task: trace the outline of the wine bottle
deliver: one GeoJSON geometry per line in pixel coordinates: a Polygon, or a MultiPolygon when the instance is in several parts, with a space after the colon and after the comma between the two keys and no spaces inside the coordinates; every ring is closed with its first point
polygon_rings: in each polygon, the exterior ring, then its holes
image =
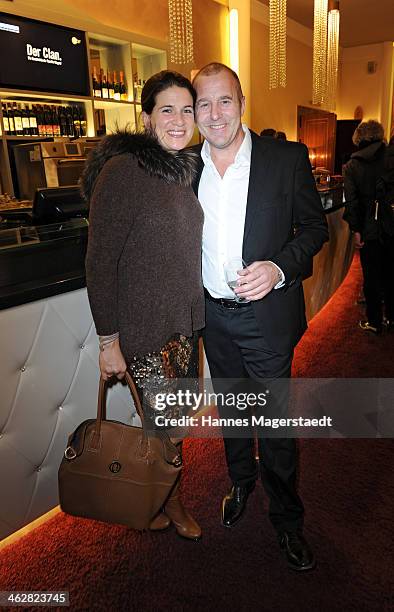
{"type": "Polygon", "coordinates": [[[66,107],[66,113],[67,131],[67,135],[73,138],[75,134],[74,129],[74,125],[71,107],[66,107]]]}
{"type": "Polygon", "coordinates": [[[112,79],[111,72],[107,71],[107,75],[108,91],[109,98],[112,99],[114,98],[114,84],[112,79]]]}
{"type": "Polygon", "coordinates": [[[94,97],[96,97],[101,98],[102,96],[101,85],[98,79],[97,74],[96,68],[94,65],[93,70],[93,93],[94,97]]]}
{"type": "Polygon", "coordinates": [[[52,125],[54,137],[59,137],[61,136],[61,132],[59,119],[58,114],[58,109],[56,106],[52,106],[52,125]]]}
{"type": "Polygon", "coordinates": [[[65,109],[63,106],[59,106],[58,109],[58,120],[60,128],[60,135],[63,136],[68,136],[68,130],[66,114],[65,109]]]}
{"type": "Polygon", "coordinates": [[[2,103],[3,123],[4,128],[4,132],[6,136],[10,135],[10,129],[9,122],[8,111],[7,107],[5,103],[2,103]]]}
{"type": "Polygon", "coordinates": [[[74,126],[74,136],[78,139],[81,135],[81,127],[79,115],[79,111],[77,106],[74,106],[72,110],[72,115],[74,126]]]}
{"type": "Polygon", "coordinates": [[[116,100],[120,100],[120,85],[117,79],[117,76],[116,71],[114,71],[113,76],[114,94],[114,99],[116,100]]]}
{"type": "Polygon", "coordinates": [[[45,136],[43,129],[42,109],[41,105],[37,104],[33,106],[36,118],[37,124],[38,136],[40,137],[45,136]]]}
{"type": "Polygon", "coordinates": [[[126,88],[124,80],[124,75],[123,71],[120,71],[120,99],[123,100],[127,100],[127,95],[126,88]]]}
{"type": "Polygon", "coordinates": [[[53,129],[51,113],[50,108],[48,105],[44,105],[43,108],[43,120],[44,126],[45,136],[48,136],[53,137],[53,129]]]}
{"type": "Polygon", "coordinates": [[[13,112],[12,105],[7,103],[8,116],[9,126],[9,135],[12,136],[16,135],[15,129],[15,125],[13,112]]]}
{"type": "Polygon", "coordinates": [[[30,134],[33,136],[38,136],[38,129],[37,118],[34,105],[30,104],[29,103],[28,108],[29,124],[30,130],[30,134]]]}
{"type": "Polygon", "coordinates": [[[105,73],[104,72],[102,68],[100,72],[101,74],[101,83],[102,97],[108,99],[109,96],[108,91],[108,87],[105,73]]]}
{"type": "Polygon", "coordinates": [[[80,135],[81,137],[86,136],[87,132],[87,126],[85,110],[84,106],[80,106],[79,109],[79,115],[80,131],[80,135]]]}
{"type": "Polygon", "coordinates": [[[18,106],[14,101],[13,108],[13,114],[14,118],[15,132],[16,136],[23,136],[24,132],[23,133],[22,115],[19,103],[18,106]]]}
{"type": "Polygon", "coordinates": [[[25,136],[29,136],[30,134],[30,125],[28,113],[27,109],[27,105],[21,104],[21,115],[22,119],[23,135],[25,136]]]}

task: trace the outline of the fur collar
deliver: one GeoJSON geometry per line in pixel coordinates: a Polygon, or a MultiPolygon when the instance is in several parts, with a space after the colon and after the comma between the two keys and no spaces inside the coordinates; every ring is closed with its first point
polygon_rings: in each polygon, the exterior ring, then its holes
{"type": "Polygon", "coordinates": [[[93,192],[95,182],[105,163],[114,156],[126,153],[132,154],[137,160],[139,165],[151,176],[158,176],[166,182],[179,185],[190,186],[195,178],[198,155],[190,150],[184,150],[173,154],[162,148],[158,141],[152,136],[141,132],[118,131],[111,135],[104,137],[97,147],[89,155],[80,181],[81,193],[88,202],[93,192]]]}

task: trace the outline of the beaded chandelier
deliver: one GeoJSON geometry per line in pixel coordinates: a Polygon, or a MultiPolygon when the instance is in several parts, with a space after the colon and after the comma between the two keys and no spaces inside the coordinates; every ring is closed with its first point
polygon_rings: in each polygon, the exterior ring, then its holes
{"type": "Polygon", "coordinates": [[[287,0],[270,0],[269,5],[269,88],[286,87],[286,24],[287,0]]]}
{"type": "Polygon", "coordinates": [[[192,0],[168,0],[169,16],[169,28],[170,50],[170,62],[178,64],[187,64],[194,61],[193,52],[193,34],[192,11],[192,0]]]}
{"type": "Polygon", "coordinates": [[[312,103],[319,105],[323,103],[325,95],[327,66],[327,27],[328,5],[328,0],[314,0],[314,20],[313,43],[313,80],[312,103]]]}
{"type": "Polygon", "coordinates": [[[339,39],[339,23],[340,19],[339,6],[339,2],[335,1],[329,6],[328,21],[328,36],[327,59],[327,72],[326,89],[325,104],[330,110],[335,110],[336,102],[336,96],[338,72],[339,39]]]}

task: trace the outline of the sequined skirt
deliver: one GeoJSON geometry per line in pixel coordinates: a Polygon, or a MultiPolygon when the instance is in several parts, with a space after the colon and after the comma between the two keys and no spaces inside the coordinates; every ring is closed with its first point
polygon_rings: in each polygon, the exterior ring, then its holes
{"type": "Polygon", "coordinates": [[[177,333],[167,341],[160,351],[150,353],[141,357],[134,357],[129,367],[137,388],[142,405],[146,427],[150,430],[161,429],[171,429],[174,425],[163,425],[164,419],[174,419],[179,420],[181,416],[186,416],[192,411],[193,406],[185,401],[193,393],[198,393],[198,365],[199,361],[198,344],[198,335],[196,332],[191,338],[177,333]],[[182,400],[174,405],[172,403],[167,404],[166,400],[169,395],[173,397],[175,393],[182,400]],[[160,415],[160,426],[155,420],[160,415]]]}

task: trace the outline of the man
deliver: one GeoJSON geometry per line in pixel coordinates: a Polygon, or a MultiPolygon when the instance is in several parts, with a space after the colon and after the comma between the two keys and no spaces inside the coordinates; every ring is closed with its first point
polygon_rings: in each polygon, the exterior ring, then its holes
{"type": "Polygon", "coordinates": [[[345,212],[343,218],[347,221],[354,236],[354,246],[359,249],[364,281],[363,286],[366,305],[366,320],[359,320],[359,327],[364,331],[380,335],[386,321],[388,329],[393,328],[394,312],[394,284],[393,280],[394,250],[394,218],[388,206],[386,212],[384,199],[379,198],[381,178],[388,177],[391,165],[391,185],[394,161],[393,147],[386,148],[384,141],[384,127],[374,119],[359,124],[353,135],[353,142],[358,148],[344,168],[345,212]],[[385,304],[385,320],[383,314],[382,296],[385,304]]]}
{"type": "MultiPolygon", "coordinates": [[[[212,379],[277,379],[290,377],[293,349],[306,328],[302,278],[310,274],[313,254],[317,253],[328,236],[326,222],[311,172],[306,146],[296,143],[285,143],[269,138],[262,139],[240,123],[245,103],[238,76],[224,64],[213,63],[200,70],[193,82],[197,95],[195,114],[198,127],[205,140],[201,150],[201,163],[196,189],[205,214],[203,237],[203,280],[206,292],[206,328],[204,334],[204,344],[212,379]],[[248,266],[239,273],[242,283],[234,293],[248,301],[236,302],[225,280],[223,266],[226,260],[241,255],[248,266]]],[[[281,548],[285,551],[290,567],[297,570],[313,569],[315,563],[313,555],[302,534],[303,520],[303,505],[296,491],[296,448],[294,439],[268,438],[258,440],[263,485],[270,499],[269,517],[278,533],[281,548]]],[[[222,521],[224,526],[231,527],[241,518],[249,495],[254,488],[257,475],[253,436],[247,438],[233,437],[224,439],[227,464],[232,486],[222,505],[222,521]]],[[[218,409],[225,418],[222,406],[218,409]]]]}

